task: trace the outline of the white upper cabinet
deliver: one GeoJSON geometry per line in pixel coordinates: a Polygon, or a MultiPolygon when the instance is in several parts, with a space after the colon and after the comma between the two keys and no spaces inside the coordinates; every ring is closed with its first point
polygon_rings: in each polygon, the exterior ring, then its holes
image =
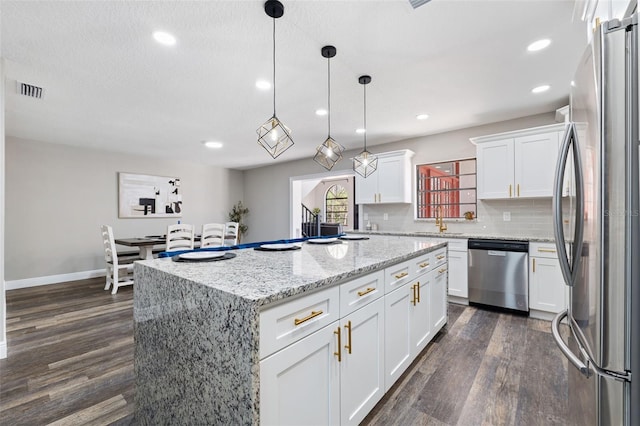
{"type": "Polygon", "coordinates": [[[477,153],[477,189],[478,199],[495,199],[552,197],[555,170],[560,146],[560,141],[564,131],[564,124],[558,124],[469,139],[476,145],[477,153]]]}
{"type": "Polygon", "coordinates": [[[414,153],[409,150],[403,150],[377,154],[378,162],[377,170],[366,178],[356,174],[355,184],[356,192],[356,204],[402,203],[411,203],[412,199],[412,171],[411,158],[414,153]]]}

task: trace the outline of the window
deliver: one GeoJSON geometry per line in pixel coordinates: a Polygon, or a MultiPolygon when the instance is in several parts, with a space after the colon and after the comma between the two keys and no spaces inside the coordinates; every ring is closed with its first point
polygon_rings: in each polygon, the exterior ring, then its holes
{"type": "Polygon", "coordinates": [[[471,159],[445,162],[417,165],[417,176],[416,218],[434,218],[438,216],[457,219],[461,218],[472,219],[476,217],[477,206],[476,199],[476,159],[471,159]]]}
{"type": "Polygon", "coordinates": [[[325,202],[326,222],[331,223],[339,223],[344,226],[348,226],[348,194],[346,190],[343,186],[337,184],[331,186],[326,193],[325,202]]]}

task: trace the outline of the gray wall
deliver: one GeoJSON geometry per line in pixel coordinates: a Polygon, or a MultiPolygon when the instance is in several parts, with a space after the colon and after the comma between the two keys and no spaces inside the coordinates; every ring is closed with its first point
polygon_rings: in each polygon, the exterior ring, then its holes
{"type": "MultiPolygon", "coordinates": [[[[5,219],[0,221],[0,358],[6,357],[6,319],[5,280],[4,266],[5,264],[4,254],[5,238],[5,219]]],[[[4,60],[0,55],[0,211],[7,212],[4,208],[5,198],[5,145],[4,116],[5,81],[4,74],[4,60]]]]}
{"type": "MultiPolygon", "coordinates": [[[[260,214],[252,214],[247,221],[249,230],[246,241],[256,241],[283,238],[289,236],[289,177],[320,173],[324,170],[309,158],[245,171],[244,188],[246,204],[254,211],[260,209],[260,214]]],[[[476,151],[469,138],[555,123],[555,111],[528,117],[400,141],[369,147],[373,154],[404,149],[409,149],[415,152],[412,165],[475,157],[476,151]]],[[[394,204],[382,206],[369,206],[362,209],[369,215],[372,222],[378,223],[380,230],[400,231],[411,230],[434,230],[433,222],[418,222],[413,220],[413,210],[411,205],[394,204]],[[388,221],[381,221],[384,212],[390,216],[388,221]]],[[[536,211],[546,211],[547,200],[522,201],[507,205],[512,214],[512,221],[508,223],[510,230],[519,230],[532,216],[525,213],[534,205],[536,211]]],[[[501,227],[496,218],[505,207],[499,202],[479,207],[479,213],[484,212],[485,223],[481,221],[459,225],[473,228],[465,232],[480,232],[501,227]]],[[[346,153],[343,160],[335,165],[334,170],[351,170],[351,162],[349,158],[357,154],[360,150],[353,150],[346,153]]],[[[545,223],[539,228],[547,229],[546,218],[542,218],[545,223]]]]}
{"type": "Polygon", "coordinates": [[[118,219],[118,172],[125,172],[180,177],[182,182],[184,214],[180,221],[196,225],[196,231],[206,222],[226,222],[228,212],[233,204],[243,199],[243,172],[198,164],[129,155],[6,137],[6,190],[5,277],[6,281],[94,270],[105,268],[99,225],[106,224],[113,226],[115,237],[132,237],[165,233],[167,224],[175,223],[177,219],[118,219]]]}

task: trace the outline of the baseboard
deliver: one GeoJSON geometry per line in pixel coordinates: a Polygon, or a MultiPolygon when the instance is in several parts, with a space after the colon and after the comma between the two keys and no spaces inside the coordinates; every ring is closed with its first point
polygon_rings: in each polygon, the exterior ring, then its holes
{"type": "Polygon", "coordinates": [[[94,270],[47,276],[30,278],[10,281],[5,281],[5,290],[11,290],[32,287],[71,281],[94,278],[106,275],[106,269],[97,269],[99,270],[94,270]]]}
{"type": "Polygon", "coordinates": [[[8,358],[7,357],[7,345],[6,341],[2,341],[1,343],[0,341],[0,359],[8,358]]]}
{"type": "Polygon", "coordinates": [[[448,302],[464,305],[469,305],[469,301],[468,298],[466,298],[455,296],[449,295],[448,298],[448,302]]]}
{"type": "Polygon", "coordinates": [[[530,309],[529,314],[530,318],[538,319],[548,321],[552,321],[553,319],[557,314],[558,313],[554,313],[536,310],[534,309],[530,309]]]}

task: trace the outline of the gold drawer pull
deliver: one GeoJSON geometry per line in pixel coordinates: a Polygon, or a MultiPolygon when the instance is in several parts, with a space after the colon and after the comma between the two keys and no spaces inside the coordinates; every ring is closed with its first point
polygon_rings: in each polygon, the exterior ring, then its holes
{"type": "Polygon", "coordinates": [[[419,300],[419,296],[417,296],[416,289],[417,285],[419,287],[419,283],[416,285],[415,283],[412,287],[413,297],[413,298],[411,301],[415,307],[416,304],[419,300]]]}
{"type": "Polygon", "coordinates": [[[396,279],[400,279],[408,275],[408,272],[403,272],[399,274],[394,275],[396,279]]]}
{"type": "Polygon", "coordinates": [[[333,333],[337,335],[337,352],[334,352],[334,355],[336,355],[338,359],[338,362],[341,362],[341,330],[339,326],[333,333]]]}
{"type": "Polygon", "coordinates": [[[548,249],[542,248],[538,248],[538,252],[555,253],[556,253],[556,250],[554,249],[548,249]]]}
{"type": "Polygon", "coordinates": [[[441,255],[437,256],[437,259],[440,260],[446,257],[445,255],[441,255]]]}
{"type": "Polygon", "coordinates": [[[445,268],[441,268],[443,269],[438,270],[438,273],[442,273],[447,271],[447,269],[445,268]]]}
{"type": "Polygon", "coordinates": [[[363,291],[358,291],[357,293],[360,297],[365,295],[375,290],[375,288],[370,288],[370,287],[363,291]]]}
{"type": "Polygon", "coordinates": [[[422,268],[429,266],[429,262],[423,262],[425,263],[419,264],[419,267],[422,268]]]}
{"type": "Polygon", "coordinates": [[[510,183],[509,188],[509,196],[511,199],[512,195],[512,186],[510,183]]]}
{"type": "Polygon", "coordinates": [[[517,184],[517,196],[520,197],[520,184],[517,184]]]}
{"type": "Polygon", "coordinates": [[[321,310],[319,311],[313,311],[307,316],[301,319],[295,318],[294,320],[294,324],[297,326],[309,320],[322,314],[323,314],[323,311],[321,310]]]}
{"type": "Polygon", "coordinates": [[[535,273],[536,271],[536,264],[535,260],[537,259],[533,258],[532,261],[532,265],[533,271],[531,271],[535,273]]]}

